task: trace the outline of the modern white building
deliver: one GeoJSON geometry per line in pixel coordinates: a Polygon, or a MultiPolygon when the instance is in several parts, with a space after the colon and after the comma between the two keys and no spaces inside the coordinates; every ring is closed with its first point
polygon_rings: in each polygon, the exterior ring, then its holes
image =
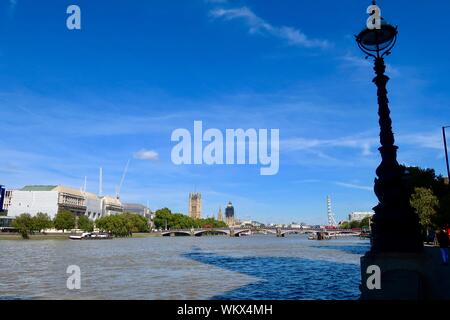
{"type": "Polygon", "coordinates": [[[355,221],[360,221],[367,217],[372,217],[374,214],[374,212],[358,212],[356,211],[349,214],[349,220],[350,222],[355,221]]]}
{"type": "Polygon", "coordinates": [[[115,215],[123,213],[123,207],[121,202],[120,199],[119,199],[115,197],[105,196],[106,197],[102,197],[103,215],[106,216],[115,215]]]}
{"type": "Polygon", "coordinates": [[[40,212],[46,213],[52,218],[56,215],[59,210],[68,210],[78,216],[84,214],[86,211],[86,202],[83,193],[79,190],[62,186],[26,186],[19,190],[12,190],[10,198],[10,204],[8,208],[8,216],[16,217],[23,213],[27,213],[33,216],[40,212]]]}
{"type": "Polygon", "coordinates": [[[19,190],[11,190],[8,199],[8,216],[13,217],[19,216],[20,214],[27,213],[33,216],[40,212],[48,214],[53,219],[60,210],[68,210],[77,216],[84,215],[94,220],[104,216],[119,214],[123,212],[123,207],[119,198],[106,196],[100,197],[95,194],[72,188],[60,185],[56,186],[35,186],[26,186],[19,190]]]}
{"type": "Polygon", "coordinates": [[[85,214],[89,219],[94,220],[95,220],[103,216],[103,202],[101,197],[99,197],[95,194],[86,192],[83,192],[85,198],[86,204],[86,210],[85,214]]]}
{"type": "Polygon", "coordinates": [[[259,227],[263,227],[264,225],[265,224],[256,221],[250,220],[245,220],[247,221],[243,221],[240,223],[240,227],[254,227],[258,228],[259,227]]]}
{"type": "Polygon", "coordinates": [[[123,203],[123,211],[126,212],[134,213],[140,215],[144,217],[149,218],[151,217],[151,211],[148,207],[141,204],[133,203],[123,203]]]}

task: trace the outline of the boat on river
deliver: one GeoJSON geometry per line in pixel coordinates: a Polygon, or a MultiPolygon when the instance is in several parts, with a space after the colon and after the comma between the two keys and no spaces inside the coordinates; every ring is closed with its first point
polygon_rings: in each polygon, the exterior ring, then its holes
{"type": "Polygon", "coordinates": [[[313,234],[308,237],[309,240],[328,240],[332,238],[328,232],[319,231],[313,234]]]}
{"type": "Polygon", "coordinates": [[[110,234],[106,233],[94,233],[86,232],[79,235],[75,235],[69,236],[69,239],[74,240],[97,240],[108,239],[112,239],[112,237],[110,234]]]}

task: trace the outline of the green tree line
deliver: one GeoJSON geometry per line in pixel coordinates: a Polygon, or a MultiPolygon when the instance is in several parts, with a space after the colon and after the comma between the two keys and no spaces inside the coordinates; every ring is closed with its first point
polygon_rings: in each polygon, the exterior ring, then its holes
{"type": "Polygon", "coordinates": [[[370,219],[369,217],[365,217],[360,221],[356,221],[356,220],[349,222],[343,222],[340,226],[340,228],[345,229],[353,229],[358,228],[365,229],[369,228],[370,223],[370,219]]]}
{"type": "Polygon", "coordinates": [[[28,239],[30,234],[53,228],[64,231],[77,228],[87,232],[92,232],[96,227],[103,231],[109,232],[115,236],[122,237],[131,235],[135,232],[149,232],[149,228],[147,219],[139,215],[130,213],[124,213],[119,215],[102,217],[94,222],[84,215],[77,217],[69,211],[65,210],[60,210],[53,220],[45,213],[38,213],[33,218],[30,214],[24,213],[17,217],[13,222],[13,227],[17,229],[24,239],[28,239]]]}
{"type": "Polygon", "coordinates": [[[216,228],[226,227],[227,226],[225,222],[217,220],[213,218],[199,219],[195,219],[180,213],[172,213],[170,209],[166,208],[162,208],[155,212],[155,216],[154,223],[156,228],[161,229],[178,229],[203,228],[207,227],[216,228]]]}

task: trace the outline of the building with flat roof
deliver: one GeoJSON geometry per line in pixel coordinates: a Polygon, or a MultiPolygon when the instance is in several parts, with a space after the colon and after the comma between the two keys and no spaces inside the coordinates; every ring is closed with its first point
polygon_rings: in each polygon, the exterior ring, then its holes
{"type": "Polygon", "coordinates": [[[71,212],[76,216],[85,215],[92,220],[105,216],[119,214],[123,212],[123,206],[119,199],[108,196],[100,197],[95,194],[77,189],[60,185],[32,185],[26,186],[19,190],[10,190],[8,210],[8,216],[13,217],[19,216],[23,213],[27,213],[33,216],[40,212],[46,213],[53,219],[60,210],[67,210],[71,212]]]}
{"type": "Polygon", "coordinates": [[[151,211],[148,207],[141,204],[131,203],[124,203],[123,206],[123,211],[137,214],[150,219],[151,211]]]}
{"type": "Polygon", "coordinates": [[[372,217],[374,214],[374,212],[358,212],[356,211],[349,214],[349,220],[350,222],[355,221],[360,221],[367,217],[372,217]]]}
{"type": "Polygon", "coordinates": [[[8,216],[18,216],[23,213],[28,213],[31,215],[35,215],[40,212],[46,213],[52,218],[61,210],[67,210],[78,216],[83,215],[86,211],[86,202],[84,194],[79,190],[63,186],[47,186],[38,185],[34,186],[26,186],[19,190],[12,190],[11,203],[8,209],[8,216]]]}

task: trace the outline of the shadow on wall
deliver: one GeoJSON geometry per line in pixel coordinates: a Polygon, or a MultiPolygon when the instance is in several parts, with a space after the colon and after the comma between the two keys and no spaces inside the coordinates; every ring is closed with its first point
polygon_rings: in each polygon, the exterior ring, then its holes
{"type": "Polygon", "coordinates": [[[263,299],[284,300],[298,300],[302,299],[321,300],[346,300],[359,299],[360,269],[359,265],[288,257],[238,257],[222,256],[210,253],[196,252],[184,253],[185,258],[231,271],[237,272],[260,279],[259,281],[213,297],[210,299],[225,300],[245,299],[256,300],[263,299]]]}

